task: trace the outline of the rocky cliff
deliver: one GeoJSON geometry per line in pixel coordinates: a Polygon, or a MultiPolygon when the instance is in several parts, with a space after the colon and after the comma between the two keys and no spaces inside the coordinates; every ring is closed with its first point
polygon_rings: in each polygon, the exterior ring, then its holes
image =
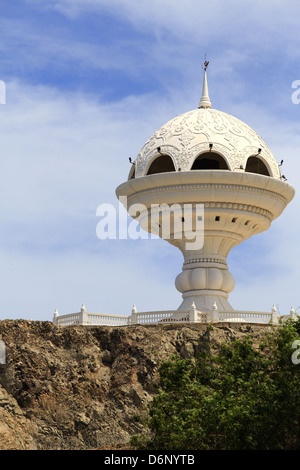
{"type": "Polygon", "coordinates": [[[0,339],[5,343],[6,355],[5,364],[0,364],[0,450],[11,449],[96,449],[108,446],[112,449],[128,444],[130,437],[141,431],[140,418],[145,415],[147,404],[153,397],[159,362],[175,353],[183,357],[194,356],[199,350],[210,348],[215,344],[251,334],[256,341],[272,326],[227,323],[211,326],[203,324],[185,324],[153,326],[109,327],[72,327],[60,328],[49,322],[0,320],[0,339]]]}

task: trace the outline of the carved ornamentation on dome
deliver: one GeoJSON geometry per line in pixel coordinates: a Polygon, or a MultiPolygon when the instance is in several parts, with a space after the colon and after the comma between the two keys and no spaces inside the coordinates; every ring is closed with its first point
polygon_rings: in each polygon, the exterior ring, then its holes
{"type": "Polygon", "coordinates": [[[267,165],[272,176],[280,179],[280,173],[276,160],[264,142],[254,130],[238,119],[226,113],[210,108],[202,108],[188,112],[176,117],[161,127],[147,142],[136,159],[136,177],[144,176],[150,163],[158,154],[158,146],[162,153],[170,155],[174,161],[176,170],[189,171],[196,157],[201,153],[209,151],[209,144],[213,143],[213,151],[221,154],[226,159],[230,171],[241,171],[245,168],[248,157],[256,155],[259,148],[263,149],[259,156],[267,165]]]}

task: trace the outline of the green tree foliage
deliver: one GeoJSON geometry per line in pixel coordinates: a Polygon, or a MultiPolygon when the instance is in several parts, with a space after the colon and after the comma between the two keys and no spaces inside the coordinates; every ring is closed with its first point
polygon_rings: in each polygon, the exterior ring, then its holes
{"type": "Polygon", "coordinates": [[[300,366],[291,356],[296,354],[294,340],[300,340],[300,321],[290,321],[284,325],[271,328],[258,347],[254,347],[251,336],[222,345],[215,352],[203,353],[192,359],[171,358],[160,365],[158,391],[149,407],[149,416],[145,426],[148,431],[148,437],[133,437],[132,442],[138,449],[165,450],[249,450],[300,449],[300,431],[299,427],[300,409],[300,366]]]}

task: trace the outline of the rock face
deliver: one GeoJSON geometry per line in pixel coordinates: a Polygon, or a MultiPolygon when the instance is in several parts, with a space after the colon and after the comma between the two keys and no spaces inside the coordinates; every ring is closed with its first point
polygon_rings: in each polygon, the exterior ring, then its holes
{"type": "Polygon", "coordinates": [[[107,446],[127,445],[131,436],[141,431],[140,417],[145,416],[147,405],[155,393],[155,382],[160,361],[175,353],[182,357],[191,357],[201,350],[208,349],[214,344],[251,334],[258,341],[271,326],[246,324],[220,323],[213,326],[202,324],[185,324],[153,326],[107,327],[85,327],[79,326],[60,328],[49,322],[17,320],[0,321],[0,340],[4,341],[6,352],[6,364],[0,364],[0,449],[56,450],[95,449],[107,446]]]}

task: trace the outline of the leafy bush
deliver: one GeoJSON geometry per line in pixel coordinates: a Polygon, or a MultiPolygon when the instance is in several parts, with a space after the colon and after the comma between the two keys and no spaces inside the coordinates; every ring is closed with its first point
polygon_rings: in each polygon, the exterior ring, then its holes
{"type": "Polygon", "coordinates": [[[299,419],[300,415],[300,366],[292,360],[292,355],[295,351],[292,346],[294,341],[300,339],[300,321],[290,321],[283,325],[274,327],[265,336],[259,347],[254,347],[251,336],[220,346],[213,354],[203,352],[195,358],[187,359],[173,357],[161,364],[159,371],[158,393],[149,405],[149,415],[145,427],[148,437],[135,436],[131,442],[137,449],[168,450],[238,450],[300,449],[299,419]]]}

